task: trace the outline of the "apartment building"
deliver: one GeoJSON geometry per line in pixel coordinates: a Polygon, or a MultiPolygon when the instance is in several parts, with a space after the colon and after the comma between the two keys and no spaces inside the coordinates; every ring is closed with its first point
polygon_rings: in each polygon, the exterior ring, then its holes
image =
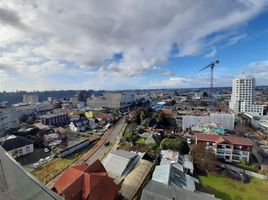
{"type": "Polygon", "coordinates": [[[23,103],[30,103],[34,104],[39,102],[38,95],[36,94],[24,94],[23,97],[23,103]]]}
{"type": "Polygon", "coordinates": [[[0,136],[4,134],[7,131],[12,128],[18,128],[19,126],[19,119],[18,115],[16,111],[13,107],[0,106],[0,136]]]}
{"type": "Polygon", "coordinates": [[[45,125],[54,126],[65,125],[69,124],[70,120],[70,119],[67,113],[63,112],[59,112],[61,113],[51,113],[44,115],[40,116],[40,121],[45,125]]]}
{"type": "Polygon", "coordinates": [[[236,113],[242,113],[246,112],[253,113],[258,113],[259,115],[263,115],[264,106],[262,105],[256,105],[255,83],[255,78],[247,76],[243,76],[232,80],[232,89],[231,100],[229,104],[230,109],[231,109],[236,113]]]}
{"type": "Polygon", "coordinates": [[[240,137],[234,136],[222,136],[214,134],[195,134],[196,143],[198,144],[202,143],[203,145],[204,143],[207,148],[211,148],[218,158],[221,159],[225,160],[227,162],[239,162],[243,160],[247,162],[249,162],[252,150],[252,144],[248,139],[240,137]]]}

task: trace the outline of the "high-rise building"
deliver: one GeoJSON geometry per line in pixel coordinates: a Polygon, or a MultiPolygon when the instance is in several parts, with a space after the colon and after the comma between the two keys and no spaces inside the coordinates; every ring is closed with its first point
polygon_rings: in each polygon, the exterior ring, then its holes
{"type": "Polygon", "coordinates": [[[229,104],[230,109],[237,113],[246,112],[251,113],[255,113],[261,115],[263,115],[263,111],[264,107],[263,105],[256,105],[255,98],[255,78],[247,76],[237,78],[233,79],[232,85],[232,89],[231,100],[229,104]]]}
{"type": "Polygon", "coordinates": [[[34,104],[39,102],[38,95],[36,94],[24,94],[23,97],[23,103],[30,103],[34,104]]]}

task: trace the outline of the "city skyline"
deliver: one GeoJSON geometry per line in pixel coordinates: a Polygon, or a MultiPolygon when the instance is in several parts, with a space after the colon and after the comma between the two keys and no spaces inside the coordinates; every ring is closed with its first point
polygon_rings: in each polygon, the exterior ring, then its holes
{"type": "Polygon", "coordinates": [[[189,1],[160,1],[134,1],[121,1],[115,4],[109,1],[104,2],[92,1],[82,1],[78,4],[73,1],[48,1],[35,3],[34,1],[20,1],[16,2],[8,1],[0,3],[0,91],[34,90],[85,89],[106,90],[133,89],[186,88],[209,87],[209,70],[198,73],[199,70],[218,58],[220,62],[215,69],[215,87],[231,87],[232,79],[242,74],[253,76],[256,80],[256,85],[268,85],[268,22],[267,1],[261,0],[233,1],[223,2],[210,0],[201,2],[189,1]]]}

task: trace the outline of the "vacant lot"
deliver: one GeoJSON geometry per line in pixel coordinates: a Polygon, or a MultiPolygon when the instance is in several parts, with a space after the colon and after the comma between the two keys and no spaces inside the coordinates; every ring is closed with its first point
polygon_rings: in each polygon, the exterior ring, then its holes
{"type": "Polygon", "coordinates": [[[259,180],[261,179],[252,178],[249,184],[245,184],[241,182],[228,178],[228,177],[213,173],[209,173],[208,176],[199,176],[200,183],[204,186],[203,190],[215,194],[215,196],[224,200],[263,200],[268,198],[268,183],[267,181],[259,180]]]}
{"type": "Polygon", "coordinates": [[[91,145],[89,145],[89,146],[83,149],[82,150],[64,158],[57,158],[50,162],[38,168],[31,171],[29,172],[32,174],[45,184],[46,184],[58,175],[82,156],[85,153],[91,148],[91,145]]]}

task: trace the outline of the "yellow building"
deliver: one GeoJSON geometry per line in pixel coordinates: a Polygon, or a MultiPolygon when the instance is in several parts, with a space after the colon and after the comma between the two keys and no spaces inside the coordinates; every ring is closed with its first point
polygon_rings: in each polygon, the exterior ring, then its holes
{"type": "Polygon", "coordinates": [[[89,119],[94,117],[94,113],[91,111],[87,111],[89,112],[85,112],[85,116],[89,119]]]}

